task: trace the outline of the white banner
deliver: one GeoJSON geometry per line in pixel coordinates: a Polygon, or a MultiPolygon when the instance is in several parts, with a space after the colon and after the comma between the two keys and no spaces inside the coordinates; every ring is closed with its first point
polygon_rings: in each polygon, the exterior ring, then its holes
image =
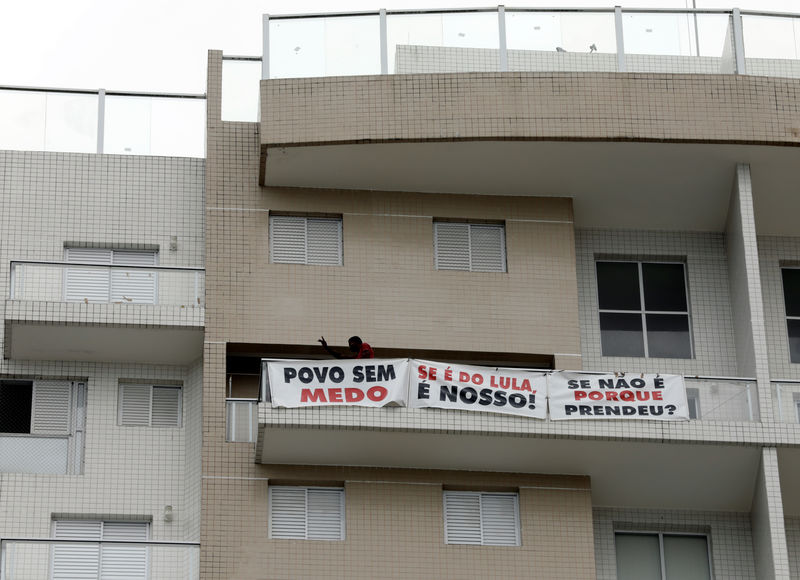
{"type": "Polygon", "coordinates": [[[552,373],[548,380],[550,415],[552,420],[573,419],[634,419],[672,421],[689,420],[689,414],[683,377],[678,375],[638,374],[630,373],[617,375],[611,374],[597,375],[569,372],[552,373]]]}
{"type": "Polygon", "coordinates": [[[405,406],[407,397],[408,359],[355,359],[351,360],[297,361],[268,361],[269,380],[273,407],[336,406],[350,406],[382,407],[388,405],[405,406]]]}
{"type": "Polygon", "coordinates": [[[537,372],[451,364],[411,359],[410,367],[409,408],[425,408],[429,407],[510,414],[542,419],[546,419],[546,374],[537,372]]]}

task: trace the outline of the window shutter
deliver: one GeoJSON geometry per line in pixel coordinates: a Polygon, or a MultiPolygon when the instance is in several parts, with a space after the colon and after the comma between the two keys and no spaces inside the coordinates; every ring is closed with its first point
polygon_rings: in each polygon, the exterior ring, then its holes
{"type": "Polygon", "coordinates": [[[120,425],[129,426],[146,426],[150,424],[150,400],[152,387],[149,385],[120,385],[119,421],[120,425]]]}
{"type": "Polygon", "coordinates": [[[447,544],[462,544],[481,545],[481,520],[480,497],[479,493],[455,492],[444,492],[445,525],[445,539],[447,544]]]}
{"type": "MultiPolygon", "coordinates": [[[[65,301],[108,302],[110,281],[109,271],[105,269],[91,269],[67,268],[65,274],[65,301]]],[[[66,248],[66,261],[102,265],[110,265],[112,261],[112,250],[89,248],[66,248]]]]}
{"type": "Polygon", "coordinates": [[[34,381],[32,410],[31,433],[38,434],[67,435],[71,433],[71,383],[62,381],[34,381]]]}
{"type": "Polygon", "coordinates": [[[436,270],[470,270],[469,234],[469,224],[463,223],[435,222],[435,248],[436,270]]]}
{"type": "Polygon", "coordinates": [[[306,229],[305,218],[289,216],[270,216],[270,244],[272,263],[289,263],[302,264],[306,263],[306,229]]]}
{"type": "MultiPolygon", "coordinates": [[[[53,559],[52,576],[53,580],[93,579],[98,577],[100,556],[100,550],[98,545],[82,544],[71,545],[65,544],[56,544],[53,549],[53,559]]],[[[101,521],[72,521],[56,520],[55,523],[54,538],[61,539],[101,540],[101,521]]]]}
{"type": "Polygon", "coordinates": [[[307,489],[307,538],[318,540],[344,540],[344,510],[343,501],[344,497],[343,490],[333,489],[312,489],[307,489]]]}
{"type": "Polygon", "coordinates": [[[471,257],[471,270],[483,272],[506,272],[504,227],[496,225],[470,225],[471,257]]]}
{"type": "Polygon", "coordinates": [[[307,263],[314,265],[341,265],[342,261],[341,236],[341,221],[332,219],[307,219],[307,263]]]}
{"type": "Polygon", "coordinates": [[[181,389],[178,387],[153,387],[152,398],[152,417],[151,426],[156,427],[179,427],[181,416],[181,389]]]}
{"type": "MultiPolygon", "coordinates": [[[[125,546],[112,544],[102,546],[100,565],[101,580],[123,579],[128,580],[145,580],[147,576],[147,548],[143,546],[125,546]]],[[[148,541],[148,524],[143,522],[103,522],[103,540],[142,541],[148,541]]]]}
{"type": "Polygon", "coordinates": [[[306,489],[299,487],[277,487],[269,486],[270,510],[270,532],[272,538],[295,539],[306,539],[306,489]]]}
{"type": "MultiPolygon", "coordinates": [[[[111,273],[111,302],[156,304],[157,274],[153,272],[135,270],[127,271],[114,268],[111,273]]],[[[157,254],[153,251],[124,251],[114,250],[113,255],[113,264],[118,265],[153,266],[157,264],[157,254]]]]}
{"type": "Polygon", "coordinates": [[[509,546],[519,546],[518,496],[514,494],[481,494],[481,517],[483,537],[482,545],[509,546]]]}

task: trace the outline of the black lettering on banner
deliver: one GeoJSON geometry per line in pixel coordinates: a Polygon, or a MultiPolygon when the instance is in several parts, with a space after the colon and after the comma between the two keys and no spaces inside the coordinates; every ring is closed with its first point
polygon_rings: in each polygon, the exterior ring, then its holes
{"type": "Polygon", "coordinates": [[[378,365],[377,381],[382,381],[395,380],[396,378],[395,370],[393,365],[378,365]]]}
{"type": "Polygon", "coordinates": [[[418,383],[418,388],[417,399],[429,399],[430,397],[429,391],[430,385],[426,383],[418,383]]]}
{"type": "Polygon", "coordinates": [[[357,366],[353,367],[353,382],[358,383],[360,383],[364,381],[363,367],[361,366],[357,366]]]}
{"type": "Polygon", "coordinates": [[[451,402],[457,402],[458,398],[458,390],[456,386],[452,386],[448,387],[447,385],[441,385],[440,390],[440,401],[442,402],[448,400],[451,402]]]}
{"type": "Polygon", "coordinates": [[[459,395],[462,402],[466,404],[470,404],[475,403],[478,397],[477,391],[471,387],[466,387],[460,391],[459,395]]]}
{"type": "Polygon", "coordinates": [[[492,404],[492,389],[487,389],[480,390],[480,398],[477,404],[484,406],[488,406],[492,404]]]}

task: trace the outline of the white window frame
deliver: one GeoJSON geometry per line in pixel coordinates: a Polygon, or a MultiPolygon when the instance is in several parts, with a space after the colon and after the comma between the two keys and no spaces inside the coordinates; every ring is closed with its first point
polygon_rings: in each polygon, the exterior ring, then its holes
{"type": "MultiPolygon", "coordinates": [[[[107,253],[108,261],[98,261],[94,268],[83,270],[84,273],[90,271],[102,271],[103,266],[108,266],[108,278],[105,282],[106,297],[102,300],[88,302],[93,303],[121,303],[144,304],[159,304],[159,291],[158,272],[150,272],[138,269],[127,272],[127,274],[136,273],[147,273],[152,277],[153,300],[131,301],[122,300],[118,301],[113,300],[115,292],[115,274],[125,274],[126,270],[110,266],[126,266],[122,257],[125,253],[148,254],[152,255],[153,266],[158,266],[160,257],[158,250],[145,250],[80,247],[68,246],[64,248],[64,260],[70,263],[70,252],[87,252],[107,253]]],[[[87,301],[86,297],[83,300],[68,296],[68,278],[70,271],[80,272],[81,268],[77,266],[70,268],[64,268],[62,279],[64,302],[76,302],[87,301]]]]}
{"type": "Polygon", "coordinates": [[[275,486],[269,485],[268,490],[269,516],[268,531],[269,538],[274,539],[309,540],[334,541],[345,541],[346,534],[345,511],[345,499],[344,488],[338,487],[294,486],[275,486]],[[308,496],[316,492],[323,492],[327,494],[338,493],[339,503],[339,532],[337,537],[322,537],[313,530],[309,530],[309,519],[308,496]],[[298,510],[292,514],[284,514],[298,518],[302,517],[302,522],[297,520],[296,524],[303,527],[303,533],[296,535],[283,535],[275,531],[274,521],[277,515],[274,504],[276,500],[275,496],[285,491],[304,492],[304,506],[302,510],[298,510]]]}
{"type": "MultiPolygon", "coordinates": [[[[152,524],[148,521],[99,520],[87,519],[58,518],[52,521],[51,537],[55,539],[82,539],[91,540],[96,538],[86,537],[77,537],[59,538],[58,529],[58,522],[77,524],[98,524],[97,544],[85,543],[70,544],[66,542],[55,542],[50,549],[49,578],[54,578],[57,553],[61,550],[67,549],[71,547],[80,549],[84,551],[93,547],[97,547],[97,576],[84,579],[88,580],[101,580],[103,569],[103,552],[121,546],[117,544],[103,544],[103,540],[108,540],[104,529],[110,524],[119,524],[141,526],[144,536],[143,542],[150,541],[152,524]]],[[[143,561],[144,573],[143,580],[147,580],[150,576],[150,553],[149,546],[144,545],[143,549],[144,563],[143,561]]]]}
{"type": "Polygon", "coordinates": [[[520,515],[519,508],[519,494],[515,492],[484,492],[462,491],[443,491],[442,495],[444,523],[444,536],[445,544],[452,545],[506,546],[512,547],[521,545],[520,515]],[[513,499],[514,543],[500,543],[487,536],[487,529],[485,500],[492,497],[496,498],[500,497],[513,499]],[[478,520],[478,528],[471,531],[480,534],[480,541],[459,541],[452,537],[456,533],[451,530],[454,526],[453,519],[456,515],[449,513],[448,498],[475,498],[477,502],[477,513],[471,515],[478,520]]]}
{"type": "Polygon", "coordinates": [[[343,248],[342,217],[313,217],[278,215],[270,215],[269,220],[269,228],[270,262],[278,264],[295,264],[321,266],[343,266],[343,248]],[[335,223],[337,227],[337,259],[334,261],[310,261],[308,244],[309,236],[309,223],[324,223],[335,223]],[[274,233],[276,230],[275,223],[282,220],[291,221],[304,224],[303,243],[303,248],[296,247],[295,250],[302,253],[302,257],[294,260],[276,258],[276,247],[278,243],[275,238],[274,233]]]}
{"type": "Polygon", "coordinates": [[[183,387],[179,385],[147,384],[124,382],[119,384],[118,389],[118,402],[117,406],[118,410],[117,421],[117,426],[130,427],[171,428],[183,428],[183,387]],[[153,397],[154,391],[160,389],[174,389],[178,392],[176,413],[177,425],[153,425],[153,397]],[[149,395],[147,412],[148,416],[147,423],[137,423],[125,418],[123,413],[124,407],[124,396],[123,392],[126,387],[141,388],[147,388],[149,395]]]}
{"type": "Polygon", "coordinates": [[[614,534],[615,556],[616,554],[616,537],[618,534],[633,535],[642,535],[657,536],[659,544],[660,570],[662,579],[666,578],[666,562],[664,552],[664,536],[690,537],[703,537],[706,541],[706,552],[708,560],[708,566],[710,577],[713,580],[714,578],[711,549],[709,534],[705,533],[679,532],[665,532],[641,530],[631,530],[615,529],[614,534]]]}
{"type": "MultiPolygon", "coordinates": [[[[644,351],[644,358],[650,358],[647,334],[647,324],[646,319],[647,315],[672,315],[676,316],[683,315],[687,317],[690,355],[687,359],[680,358],[675,360],[689,360],[695,358],[695,353],[693,337],[693,323],[691,313],[691,307],[688,283],[688,273],[685,262],[677,261],[651,260],[601,259],[595,259],[595,269],[596,297],[598,308],[598,327],[602,333],[601,314],[640,314],[642,322],[642,328],[644,351]],[[683,272],[685,296],[687,311],[661,311],[647,310],[645,303],[643,272],[643,264],[653,264],[678,265],[682,266],[683,272]],[[597,274],[597,263],[622,263],[637,264],[640,308],[636,310],[601,309],[599,306],[600,302],[600,284],[597,274]]],[[[601,353],[603,357],[629,357],[629,355],[618,355],[614,354],[608,355],[601,353]]],[[[601,351],[602,353],[602,338],[601,339],[601,351]]]]}
{"type": "Polygon", "coordinates": [[[487,224],[464,222],[438,220],[434,222],[434,229],[433,233],[434,241],[434,247],[435,269],[445,271],[449,270],[456,271],[483,272],[494,273],[507,273],[507,258],[506,243],[505,224],[487,224]],[[446,227],[454,227],[461,226],[467,229],[467,247],[465,248],[468,267],[455,267],[442,263],[439,247],[439,228],[443,226],[446,227]],[[480,229],[491,229],[499,231],[500,235],[500,258],[501,262],[499,269],[484,269],[475,267],[473,259],[474,232],[480,229]]]}

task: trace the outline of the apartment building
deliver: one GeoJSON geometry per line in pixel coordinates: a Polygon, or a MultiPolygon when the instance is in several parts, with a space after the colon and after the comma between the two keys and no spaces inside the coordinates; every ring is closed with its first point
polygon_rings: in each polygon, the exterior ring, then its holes
{"type": "Polygon", "coordinates": [[[238,57],[208,52],[204,159],[176,157],[110,140],[112,153],[0,152],[3,195],[0,277],[6,290],[0,395],[6,427],[0,437],[0,535],[4,578],[112,577],[116,569],[138,578],[297,578],[786,579],[800,576],[800,329],[800,240],[795,231],[800,133],[800,54],[792,39],[799,17],[728,10],[510,10],[397,12],[265,18],[263,56],[238,57]],[[677,420],[582,415],[560,419],[538,390],[534,413],[495,413],[462,396],[463,408],[362,405],[356,392],[329,390],[329,405],[286,405],[270,373],[281,363],[308,373],[349,371],[401,381],[406,360],[413,370],[408,397],[432,368],[551,381],[558,377],[677,381],[685,406],[677,420]],[[342,354],[351,335],[359,335],[375,349],[374,367],[344,360],[334,371],[320,336],[342,354]]]}

